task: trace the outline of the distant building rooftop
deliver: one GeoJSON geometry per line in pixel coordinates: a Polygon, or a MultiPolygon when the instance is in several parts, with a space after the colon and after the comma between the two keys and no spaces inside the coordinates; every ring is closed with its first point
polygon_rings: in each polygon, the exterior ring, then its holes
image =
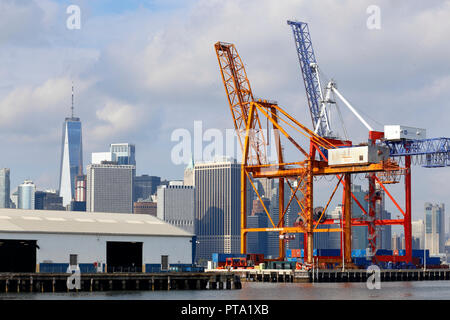
{"type": "Polygon", "coordinates": [[[139,215],[120,213],[81,212],[69,211],[8,209],[0,208],[0,233],[4,232],[17,233],[46,233],[71,234],[123,235],[160,236],[175,236],[188,237],[193,235],[183,230],[149,215],[139,215]]]}

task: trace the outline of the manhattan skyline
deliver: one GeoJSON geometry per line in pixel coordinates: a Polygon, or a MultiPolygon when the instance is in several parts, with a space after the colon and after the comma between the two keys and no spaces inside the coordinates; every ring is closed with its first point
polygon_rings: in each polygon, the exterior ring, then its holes
{"type": "MultiPolygon", "coordinates": [[[[315,43],[316,54],[326,75],[336,80],[341,91],[365,114],[374,126],[382,124],[400,124],[426,128],[428,137],[449,136],[447,103],[450,90],[449,76],[443,68],[450,53],[450,44],[441,40],[450,31],[449,2],[436,1],[395,4],[381,0],[381,30],[368,30],[366,26],[368,0],[356,4],[301,1],[276,8],[273,1],[185,2],[157,2],[133,1],[127,4],[110,1],[72,1],[81,7],[81,29],[68,31],[65,23],[68,16],[65,10],[73,2],[50,1],[36,2],[4,1],[1,17],[6,26],[1,30],[3,67],[0,73],[0,105],[3,115],[0,137],[5,149],[0,165],[11,169],[11,193],[26,179],[32,179],[39,189],[58,189],[61,129],[61,121],[70,115],[72,80],[76,88],[76,115],[83,122],[83,164],[90,164],[90,153],[106,149],[113,142],[128,142],[136,145],[137,175],[148,174],[171,180],[182,178],[185,165],[174,165],[170,160],[170,152],[175,143],[170,141],[171,132],[179,127],[193,131],[194,120],[202,120],[204,129],[215,128],[222,130],[233,128],[212,45],[219,40],[237,43],[245,62],[256,95],[276,100],[303,123],[311,127],[307,105],[291,33],[285,21],[294,17],[309,22],[315,43]]],[[[450,192],[442,187],[450,178],[450,169],[425,169],[413,166],[413,220],[423,217],[423,202],[445,202],[450,192]]],[[[366,130],[349,114],[342,114],[354,142],[366,140],[366,130]]]]}

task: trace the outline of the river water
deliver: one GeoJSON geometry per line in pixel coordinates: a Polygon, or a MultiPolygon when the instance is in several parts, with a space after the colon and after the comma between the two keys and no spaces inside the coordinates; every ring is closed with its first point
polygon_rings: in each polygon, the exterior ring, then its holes
{"type": "Polygon", "coordinates": [[[59,293],[0,293],[0,299],[29,300],[71,300],[75,299],[94,300],[356,300],[450,300],[450,281],[418,281],[414,282],[381,282],[381,289],[368,289],[366,283],[277,283],[251,282],[243,282],[242,290],[190,290],[168,291],[134,291],[59,293]]]}

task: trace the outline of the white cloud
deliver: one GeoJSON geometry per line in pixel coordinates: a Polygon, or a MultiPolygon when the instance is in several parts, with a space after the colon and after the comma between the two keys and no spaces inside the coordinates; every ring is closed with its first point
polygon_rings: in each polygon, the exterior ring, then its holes
{"type": "Polygon", "coordinates": [[[105,140],[110,139],[124,133],[128,133],[133,131],[141,125],[145,118],[145,114],[141,108],[136,106],[113,100],[107,100],[105,103],[103,108],[96,111],[97,123],[88,133],[88,136],[97,140],[105,140]]]}
{"type": "MultiPolygon", "coordinates": [[[[49,127],[57,135],[55,150],[45,149],[53,156],[59,152],[60,127],[70,103],[70,79],[76,79],[76,112],[82,119],[85,152],[92,151],[115,140],[136,142],[140,170],[172,178],[182,174],[183,167],[175,168],[165,160],[170,156],[170,134],[172,129],[183,127],[191,130],[194,120],[204,120],[204,128],[231,128],[232,123],[213,46],[216,41],[234,42],[244,62],[255,95],[277,101],[306,125],[311,123],[291,31],[286,19],[298,19],[309,23],[317,58],[323,71],[337,80],[340,90],[354,105],[381,123],[398,123],[440,127],[444,136],[448,117],[431,117],[444,109],[450,99],[448,73],[449,42],[445,40],[450,32],[450,1],[408,2],[377,1],[381,11],[381,30],[367,30],[366,25],[366,8],[372,1],[247,1],[241,0],[192,2],[186,7],[160,12],[142,8],[120,14],[96,15],[89,11],[90,1],[82,2],[82,29],[77,33],[68,33],[65,29],[66,12],[54,1],[49,0],[38,6],[33,3],[19,6],[14,1],[4,1],[0,16],[0,39],[8,44],[0,53],[0,59],[7,65],[0,69],[0,107],[3,117],[0,122],[9,132],[10,137],[29,135],[31,125],[36,137],[48,137],[42,143],[51,143],[49,127]],[[429,99],[441,101],[441,105],[429,105],[429,99]],[[159,159],[154,155],[154,148],[158,149],[159,159]],[[162,167],[151,167],[158,162],[162,167]]],[[[344,115],[351,135],[362,139],[368,135],[350,113],[344,115]]],[[[5,157],[12,163],[23,146],[16,138],[15,151],[5,157]]],[[[44,155],[39,165],[57,175],[57,169],[46,166],[44,155]]],[[[421,190],[420,198],[427,198],[431,190],[421,190]]]]}

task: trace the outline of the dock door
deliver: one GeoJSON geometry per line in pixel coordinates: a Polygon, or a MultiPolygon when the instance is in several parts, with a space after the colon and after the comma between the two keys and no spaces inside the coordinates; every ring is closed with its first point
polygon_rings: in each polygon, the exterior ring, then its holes
{"type": "Polygon", "coordinates": [[[36,258],[37,240],[20,240],[0,239],[0,272],[36,272],[36,258]]]}
{"type": "Polygon", "coordinates": [[[142,272],[142,256],[143,242],[118,242],[112,241],[107,243],[107,272],[142,272]]]}

